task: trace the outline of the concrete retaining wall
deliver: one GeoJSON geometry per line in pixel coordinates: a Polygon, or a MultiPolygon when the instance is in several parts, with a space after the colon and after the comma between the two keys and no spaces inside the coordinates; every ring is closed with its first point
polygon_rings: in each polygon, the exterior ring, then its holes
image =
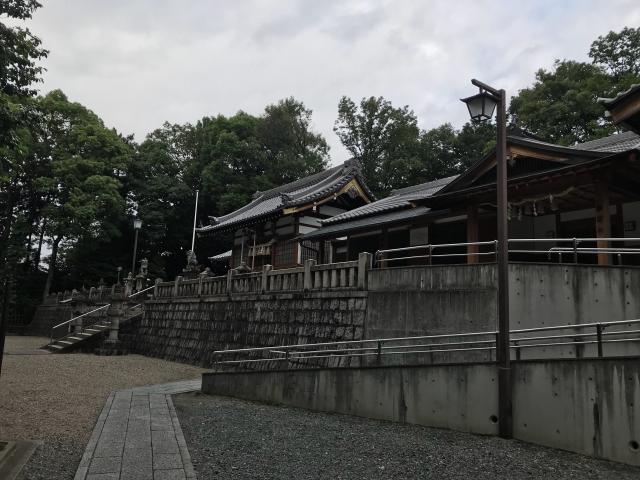
{"type": "MultiPolygon", "coordinates": [[[[367,271],[367,290],[350,288],[274,293],[242,293],[167,297],[147,302],[145,316],[135,332],[127,333],[125,339],[132,349],[143,354],[196,364],[212,365],[211,351],[219,349],[244,348],[371,338],[382,338],[467,332],[490,331],[496,329],[496,270],[493,264],[396,268],[367,271]]],[[[640,269],[626,268],[539,264],[511,264],[510,271],[511,324],[516,328],[617,320],[640,317],[640,269]]],[[[493,360],[493,351],[478,350],[466,352],[384,357],[385,364],[484,361],[493,360]]],[[[569,346],[521,349],[521,358],[528,358],[594,356],[596,346],[576,347],[569,346]]],[[[605,355],[637,355],[640,342],[628,344],[605,344],[605,355]]],[[[362,364],[366,365],[370,358],[362,358],[362,364]]]]}
{"type": "MultiPolygon", "coordinates": [[[[202,392],[305,408],[436,427],[441,427],[481,434],[497,435],[497,369],[493,363],[418,366],[400,366],[240,373],[211,373],[203,375],[202,392]]],[[[639,358],[620,359],[523,361],[513,363],[514,436],[521,440],[635,465],[640,465],[640,372],[639,358]]]]}

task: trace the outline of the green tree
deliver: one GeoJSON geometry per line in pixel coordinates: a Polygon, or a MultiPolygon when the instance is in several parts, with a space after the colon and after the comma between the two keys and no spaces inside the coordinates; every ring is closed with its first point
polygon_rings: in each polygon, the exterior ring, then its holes
{"type": "Polygon", "coordinates": [[[518,127],[530,132],[547,141],[564,145],[571,145],[577,142],[583,142],[608,135],[615,131],[615,127],[604,118],[604,107],[597,102],[598,97],[611,95],[615,88],[611,77],[598,66],[580,62],[564,60],[556,62],[552,71],[541,69],[535,74],[536,80],[533,86],[519,91],[517,96],[512,99],[509,111],[513,121],[518,127]]]}
{"type": "Polygon", "coordinates": [[[338,105],[338,116],[333,129],[351,155],[361,162],[365,180],[376,195],[383,195],[406,182],[408,173],[411,169],[406,164],[414,162],[420,133],[414,112],[407,106],[396,108],[382,97],[363,98],[359,105],[347,97],[342,97],[338,105]]]}
{"type": "MultiPolygon", "coordinates": [[[[190,242],[193,201],[195,196],[193,191],[200,185],[189,185],[185,180],[185,170],[189,168],[195,157],[193,142],[193,127],[186,125],[174,125],[166,123],[162,127],[150,133],[139,147],[129,170],[126,182],[126,188],[129,193],[130,207],[143,222],[143,227],[140,233],[140,258],[147,257],[149,261],[149,269],[152,275],[163,276],[176,274],[185,257],[176,254],[187,247],[190,242]]],[[[193,168],[193,182],[197,181],[197,169],[193,168]]],[[[129,218],[128,228],[132,236],[131,222],[129,218]]]]}
{"type": "Polygon", "coordinates": [[[120,188],[120,181],[127,168],[131,153],[128,146],[116,132],[105,127],[103,123],[94,113],[77,103],[70,102],[60,90],[51,92],[39,101],[42,117],[40,128],[41,135],[36,144],[37,153],[41,158],[50,159],[50,175],[39,177],[37,183],[41,193],[50,200],[43,212],[47,219],[46,233],[51,243],[51,253],[47,278],[43,295],[48,295],[53,280],[61,242],[73,243],[81,238],[110,238],[119,235],[115,220],[125,207],[120,188]]]}
{"type": "Polygon", "coordinates": [[[601,66],[616,79],[631,75],[636,77],[640,76],[640,28],[631,28],[625,27],[619,32],[610,31],[607,35],[598,37],[592,44],[589,52],[589,56],[592,60],[594,64],[601,66]]]}
{"type": "Polygon", "coordinates": [[[257,133],[259,142],[265,150],[268,163],[268,175],[274,183],[286,183],[322,170],[327,167],[329,147],[322,135],[316,133],[311,130],[311,121],[312,111],[306,108],[303,103],[293,98],[289,97],[265,108],[265,112],[260,120],[257,133]]]}
{"type": "Polygon", "coordinates": [[[453,173],[460,173],[464,168],[468,167],[476,161],[480,159],[494,148],[496,143],[496,127],[494,122],[472,121],[467,123],[457,132],[456,141],[456,149],[461,164],[458,172],[453,173]]]}
{"type": "Polygon", "coordinates": [[[35,94],[33,84],[39,81],[42,69],[36,62],[46,56],[48,52],[41,48],[41,41],[26,29],[16,26],[8,26],[5,19],[24,20],[31,18],[33,12],[41,5],[33,0],[7,0],[0,3],[0,265],[12,264],[15,260],[8,260],[7,256],[14,223],[19,212],[18,206],[23,202],[25,165],[29,137],[24,131],[34,120],[34,113],[29,97],[35,94]]]}
{"type": "MultiPolygon", "coordinates": [[[[311,129],[311,113],[302,102],[289,98],[266,107],[263,115],[256,116],[241,112],[229,117],[221,115],[203,118],[195,124],[175,125],[167,124],[151,133],[140,146],[126,180],[126,187],[131,208],[139,214],[144,224],[139,242],[150,262],[150,270],[171,277],[184,266],[184,251],[190,247],[195,190],[200,190],[199,221],[206,224],[206,215],[221,216],[250,202],[256,190],[263,191],[319,171],[326,167],[328,156],[328,147],[325,140],[311,129]]],[[[219,253],[227,239],[217,237],[201,243],[197,249],[200,260],[209,253],[219,253]]]]}
{"type": "MultiPolygon", "coordinates": [[[[41,40],[33,35],[28,29],[16,26],[9,26],[0,21],[0,89],[5,95],[22,97],[33,96],[36,92],[32,85],[39,81],[43,68],[35,62],[47,56],[47,51],[41,48],[41,40]]],[[[4,17],[21,20],[30,19],[34,11],[41,6],[36,0],[4,0],[0,5],[0,18],[4,17]]]]}

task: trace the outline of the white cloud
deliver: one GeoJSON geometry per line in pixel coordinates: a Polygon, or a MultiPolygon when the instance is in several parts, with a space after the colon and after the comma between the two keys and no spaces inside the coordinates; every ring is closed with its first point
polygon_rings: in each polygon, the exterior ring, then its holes
{"type": "Polygon", "coordinates": [[[518,2],[481,0],[328,1],[288,0],[201,1],[135,0],[48,0],[28,25],[51,51],[42,91],[61,87],[72,99],[83,103],[125,134],[135,133],[138,140],[164,122],[194,122],[204,115],[231,114],[240,109],[257,114],[269,103],[292,94],[314,110],[314,125],[330,141],[334,163],[347,157],[332,130],[339,96],[384,96],[397,105],[407,104],[416,111],[423,129],[450,122],[459,127],[466,119],[466,110],[457,100],[473,91],[468,79],[475,77],[504,88],[512,95],[532,82],[535,69],[551,66],[555,58],[586,60],[590,43],[600,34],[640,24],[640,6],[636,0],[587,0],[518,2]]]}

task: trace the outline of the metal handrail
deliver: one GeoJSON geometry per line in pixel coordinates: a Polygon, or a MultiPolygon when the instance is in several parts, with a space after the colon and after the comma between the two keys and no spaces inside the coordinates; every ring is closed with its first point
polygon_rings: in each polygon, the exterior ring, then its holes
{"type": "Polygon", "coordinates": [[[428,258],[430,262],[432,258],[449,257],[464,257],[472,255],[497,255],[498,241],[482,241],[480,242],[468,242],[441,244],[431,244],[414,246],[391,249],[387,249],[377,250],[374,256],[377,262],[388,262],[419,258],[428,258]],[[435,254],[432,252],[439,248],[451,248],[473,246],[488,246],[490,245],[494,247],[492,251],[488,252],[469,252],[457,253],[435,254]],[[393,257],[387,258],[385,255],[392,253],[414,251],[412,250],[426,249],[428,254],[422,255],[416,255],[400,257],[393,257]]]}
{"type": "MultiPolygon", "coordinates": [[[[497,331],[486,331],[406,337],[383,338],[296,345],[291,345],[223,350],[213,352],[214,358],[232,354],[241,354],[246,358],[230,360],[218,360],[214,364],[235,364],[327,358],[334,358],[431,353],[445,352],[488,351],[495,350],[497,331]],[[454,339],[467,336],[459,341],[447,342],[416,343],[416,341],[454,339]],[[252,354],[274,354],[279,356],[264,358],[251,358],[252,354]],[[409,344],[389,345],[398,342],[413,342],[409,344]],[[490,336],[492,339],[469,338],[490,336]]],[[[594,328],[595,332],[578,333],[573,332],[557,335],[547,335],[511,337],[510,349],[515,351],[518,359],[520,349],[538,347],[597,345],[597,357],[603,357],[603,343],[636,342],[640,341],[640,329],[620,330],[604,332],[605,329],[617,326],[629,326],[640,323],[640,319],[627,320],[541,327],[510,330],[511,335],[519,335],[538,332],[564,330],[581,330],[594,328]],[[622,335],[627,338],[614,338],[622,335]],[[570,341],[560,341],[567,338],[570,341]]]]}
{"type": "Polygon", "coordinates": [[[72,318],[66,321],[52,327],[50,333],[50,343],[54,342],[53,336],[53,332],[55,329],[67,324],[69,324],[74,321],[78,319],[89,315],[109,307],[110,305],[111,304],[107,304],[90,311],[72,318]]]}
{"type": "Polygon", "coordinates": [[[130,295],[126,298],[132,298],[140,294],[155,288],[155,285],[153,285],[130,295]]]}
{"type": "MultiPolygon", "coordinates": [[[[497,255],[498,247],[498,240],[487,241],[416,245],[398,248],[376,250],[374,257],[379,264],[427,258],[430,265],[433,258],[443,258],[493,256],[497,255]],[[434,253],[435,249],[471,247],[494,246],[490,251],[472,251],[445,253],[434,253]],[[397,257],[388,257],[388,254],[405,252],[409,253],[417,250],[426,250],[426,254],[414,255],[408,255],[397,257]]],[[[571,243],[571,246],[556,246],[543,250],[510,248],[508,253],[513,254],[519,253],[534,254],[547,254],[551,260],[551,254],[557,253],[561,262],[563,253],[574,253],[574,263],[578,263],[578,255],[604,253],[618,256],[621,261],[621,255],[633,255],[640,254],[640,247],[578,247],[585,242],[640,242],[640,238],[632,237],[608,237],[594,238],[512,238],[508,240],[508,244],[531,243],[537,244],[552,243],[571,243]]]]}

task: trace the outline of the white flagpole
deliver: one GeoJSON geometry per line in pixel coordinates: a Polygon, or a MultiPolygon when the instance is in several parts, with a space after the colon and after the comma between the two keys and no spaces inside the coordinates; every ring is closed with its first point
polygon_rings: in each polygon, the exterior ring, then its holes
{"type": "Polygon", "coordinates": [[[196,190],[196,197],[194,214],[193,225],[192,242],[191,246],[191,250],[193,253],[195,244],[196,226],[197,216],[198,206],[199,190],[196,190]]]}

